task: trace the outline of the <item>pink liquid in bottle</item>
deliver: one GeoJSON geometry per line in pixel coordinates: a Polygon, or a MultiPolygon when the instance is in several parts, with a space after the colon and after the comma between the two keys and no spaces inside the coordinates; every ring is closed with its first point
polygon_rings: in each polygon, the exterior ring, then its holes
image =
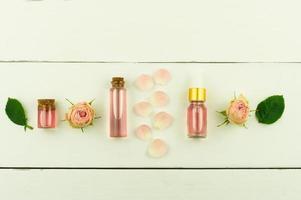
{"type": "Polygon", "coordinates": [[[187,110],[187,120],[188,136],[191,137],[206,137],[207,133],[207,109],[204,102],[206,101],[206,89],[204,88],[190,88],[189,91],[189,98],[190,104],[187,110]]]}
{"type": "Polygon", "coordinates": [[[56,115],[55,100],[53,99],[39,99],[38,102],[38,128],[55,128],[56,126],[56,115]]]}
{"type": "Polygon", "coordinates": [[[207,109],[203,102],[191,102],[191,103],[188,108],[187,113],[187,118],[188,132],[188,136],[191,137],[206,137],[207,131],[207,109]]]}
{"type": "Polygon", "coordinates": [[[112,87],[110,90],[110,136],[113,137],[126,137],[127,135],[127,103],[126,99],[127,95],[126,94],[126,90],[124,87],[124,79],[121,77],[113,77],[112,82],[112,87]]]}

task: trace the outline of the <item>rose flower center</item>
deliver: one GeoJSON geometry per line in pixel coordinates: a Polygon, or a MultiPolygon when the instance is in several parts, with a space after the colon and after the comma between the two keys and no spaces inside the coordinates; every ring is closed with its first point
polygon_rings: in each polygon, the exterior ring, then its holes
{"type": "Polygon", "coordinates": [[[87,115],[88,114],[84,111],[79,111],[79,116],[82,117],[86,117],[87,115]]]}

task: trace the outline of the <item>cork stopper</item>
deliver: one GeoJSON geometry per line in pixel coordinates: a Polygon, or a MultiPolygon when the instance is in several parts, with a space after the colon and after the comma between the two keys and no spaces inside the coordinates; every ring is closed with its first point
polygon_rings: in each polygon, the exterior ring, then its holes
{"type": "Polygon", "coordinates": [[[113,88],[124,88],[124,86],[125,82],[123,77],[113,77],[111,83],[113,88]]]}
{"type": "Polygon", "coordinates": [[[41,109],[51,110],[55,110],[55,99],[38,99],[38,108],[41,109]]]}

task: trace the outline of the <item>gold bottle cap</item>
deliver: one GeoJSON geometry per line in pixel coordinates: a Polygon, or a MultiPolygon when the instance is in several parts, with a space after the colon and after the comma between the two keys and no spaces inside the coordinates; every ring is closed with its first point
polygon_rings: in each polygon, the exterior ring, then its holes
{"type": "Polygon", "coordinates": [[[189,92],[188,97],[189,101],[204,101],[202,102],[206,101],[206,88],[189,88],[189,92]]]}

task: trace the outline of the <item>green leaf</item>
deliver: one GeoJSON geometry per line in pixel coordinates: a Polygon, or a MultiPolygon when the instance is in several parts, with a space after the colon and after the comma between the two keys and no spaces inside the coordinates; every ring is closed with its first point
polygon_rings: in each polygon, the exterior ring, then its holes
{"type": "Polygon", "coordinates": [[[258,104],[256,111],[256,117],[259,123],[267,124],[271,124],[275,123],[278,119],[280,119],[283,113],[285,108],[285,104],[284,97],[281,95],[273,95],[275,96],[271,96],[266,99],[258,104]]]}
{"type": "Polygon", "coordinates": [[[227,117],[227,114],[225,109],[224,111],[217,112],[220,114],[226,117],[227,117]]]}
{"type": "Polygon", "coordinates": [[[8,99],[5,110],[7,115],[12,122],[18,125],[23,126],[24,126],[24,130],[26,131],[26,128],[33,129],[32,127],[27,124],[27,120],[25,111],[22,105],[17,99],[9,98],[8,99]]]}

